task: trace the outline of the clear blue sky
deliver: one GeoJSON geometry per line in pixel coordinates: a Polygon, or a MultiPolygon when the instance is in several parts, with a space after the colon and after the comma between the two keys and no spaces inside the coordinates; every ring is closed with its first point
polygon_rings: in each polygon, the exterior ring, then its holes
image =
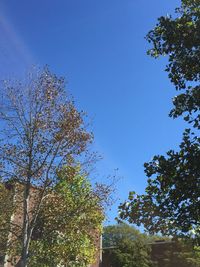
{"type": "Polygon", "coordinates": [[[109,213],[110,223],[117,214],[117,203],[126,199],[130,190],[134,190],[140,193],[144,191],[146,180],[143,170],[143,163],[150,160],[154,154],[163,153],[171,148],[176,147],[181,138],[181,134],[184,124],[179,120],[174,121],[167,116],[171,106],[171,97],[175,95],[175,91],[168,80],[167,75],[164,71],[165,59],[153,60],[146,55],[148,44],[144,38],[147,32],[155,25],[158,16],[172,13],[175,7],[181,3],[177,0],[169,1],[151,0],[33,0],[0,0],[0,75],[3,79],[9,75],[18,74],[35,63],[41,65],[48,64],[55,73],[66,76],[69,90],[75,98],[78,107],[87,111],[89,115],[93,120],[93,126],[95,137],[95,148],[103,155],[104,159],[98,166],[98,178],[103,181],[106,174],[112,173],[114,169],[119,168],[118,175],[122,177],[117,186],[117,197],[121,199],[115,204],[109,213]]]}

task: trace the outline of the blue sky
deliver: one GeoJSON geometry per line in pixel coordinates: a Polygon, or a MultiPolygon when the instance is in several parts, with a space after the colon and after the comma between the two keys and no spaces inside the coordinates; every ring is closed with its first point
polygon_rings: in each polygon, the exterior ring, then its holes
{"type": "Polygon", "coordinates": [[[24,0],[0,0],[0,77],[5,78],[13,75],[19,75],[33,64],[43,65],[48,64],[51,70],[60,75],[64,75],[68,81],[68,88],[74,97],[78,108],[86,110],[93,123],[93,129],[95,137],[94,149],[99,151],[103,158],[102,162],[98,164],[96,174],[100,181],[104,181],[107,174],[112,173],[114,169],[119,168],[118,174],[121,178],[117,185],[116,197],[120,200],[109,210],[109,222],[113,223],[113,219],[117,214],[117,204],[126,199],[130,190],[140,193],[144,191],[146,180],[143,170],[143,163],[150,160],[153,155],[163,153],[171,148],[176,148],[180,140],[184,124],[179,120],[172,120],[167,115],[171,106],[171,98],[177,93],[170,83],[164,70],[166,59],[153,60],[145,54],[149,45],[144,38],[147,32],[155,25],[157,16],[173,13],[175,7],[179,5],[181,1],[139,0],[43,0],[28,1],[24,0]]]}

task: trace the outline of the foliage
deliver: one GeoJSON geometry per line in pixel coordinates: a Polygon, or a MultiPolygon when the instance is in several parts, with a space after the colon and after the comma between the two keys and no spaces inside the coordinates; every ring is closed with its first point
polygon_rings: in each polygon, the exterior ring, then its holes
{"type": "Polygon", "coordinates": [[[167,157],[163,156],[155,156],[151,162],[145,164],[145,169],[148,179],[148,184],[146,188],[146,193],[142,195],[138,195],[133,192],[129,193],[129,201],[119,206],[122,210],[120,216],[123,219],[129,218],[128,219],[130,223],[143,224],[150,233],[160,232],[164,235],[187,235],[191,236],[191,234],[199,236],[200,224],[200,183],[199,179],[200,175],[200,168],[199,164],[200,156],[200,151],[199,147],[200,143],[200,139],[196,138],[191,141],[188,133],[185,133],[183,141],[178,152],[171,150],[167,152],[167,157]]]}
{"type": "MultiPolygon", "coordinates": [[[[0,105],[0,174],[3,183],[7,182],[10,185],[14,185],[14,213],[13,221],[8,223],[10,235],[8,244],[17,251],[13,254],[19,255],[17,266],[26,267],[29,255],[29,250],[32,240],[32,236],[41,214],[41,210],[49,192],[53,188],[58,190],[58,184],[61,183],[58,172],[62,172],[63,166],[73,166],[76,162],[80,162],[81,166],[91,166],[95,159],[95,155],[88,152],[89,145],[93,139],[93,134],[86,129],[84,112],[79,112],[76,108],[72,99],[65,89],[65,80],[51,73],[47,67],[41,70],[36,70],[29,74],[25,80],[20,82],[5,81],[1,90],[0,105]],[[40,188],[39,191],[33,188],[40,188]]],[[[99,190],[97,195],[101,200],[104,195],[103,190],[99,190]]],[[[87,237],[82,235],[83,243],[88,242],[87,237]]],[[[11,260],[11,253],[7,254],[7,260],[11,260]]],[[[0,230],[2,230],[2,219],[0,219],[0,230]]],[[[7,205],[7,211],[13,213],[9,209],[9,205],[7,205]]],[[[7,247],[8,252],[11,249],[7,247]]],[[[78,198],[82,199],[79,194],[78,198]]]]}
{"type": "Polygon", "coordinates": [[[101,224],[104,217],[103,212],[99,205],[99,199],[93,192],[91,185],[86,177],[80,174],[80,169],[77,167],[66,167],[57,173],[58,177],[58,183],[49,192],[44,202],[38,217],[38,222],[33,233],[33,241],[31,242],[30,253],[31,254],[29,266],[55,266],[59,265],[76,266],[84,267],[93,262],[96,251],[96,245],[101,232],[101,224]]]}
{"type": "Polygon", "coordinates": [[[110,260],[110,265],[118,267],[144,266],[163,267],[173,267],[177,266],[186,267],[200,267],[200,260],[199,247],[194,247],[192,240],[185,240],[177,238],[173,239],[169,237],[154,236],[150,236],[145,234],[141,234],[138,230],[124,223],[120,223],[119,225],[105,227],[103,237],[104,258],[105,257],[110,260]]]}
{"type": "Polygon", "coordinates": [[[147,39],[154,47],[147,52],[153,57],[164,56],[168,56],[168,63],[166,70],[171,81],[175,86],[177,90],[183,90],[178,96],[174,97],[173,101],[174,107],[169,115],[175,118],[181,115],[184,115],[184,119],[192,124],[199,129],[199,123],[200,117],[199,113],[200,101],[200,89],[199,85],[200,73],[200,0],[181,0],[182,4],[181,7],[176,9],[175,18],[169,15],[164,17],[163,15],[158,19],[158,23],[155,28],[148,33],[147,39]]]}
{"type": "Polygon", "coordinates": [[[134,228],[126,224],[123,223],[118,225],[108,226],[104,228],[103,243],[104,253],[108,254],[112,266],[119,267],[151,267],[150,253],[150,248],[147,242],[148,238],[143,234],[134,228]]]}
{"type": "Polygon", "coordinates": [[[166,235],[175,235],[192,237],[196,237],[196,243],[200,245],[200,169],[199,165],[200,159],[200,139],[198,133],[198,129],[200,129],[200,88],[199,84],[200,72],[200,0],[182,0],[182,6],[176,9],[175,17],[169,16],[159,18],[156,27],[148,33],[147,39],[154,47],[147,52],[153,57],[164,56],[168,56],[169,63],[166,69],[170,79],[180,93],[173,100],[174,106],[169,115],[175,118],[182,115],[189,124],[191,129],[186,129],[183,135],[183,139],[177,151],[172,150],[168,151],[166,156],[161,155],[155,156],[151,162],[143,164],[148,178],[148,184],[144,194],[138,195],[134,192],[130,192],[128,201],[121,204],[120,209],[121,212],[120,217],[138,225],[142,224],[150,233],[159,232],[166,235]]]}

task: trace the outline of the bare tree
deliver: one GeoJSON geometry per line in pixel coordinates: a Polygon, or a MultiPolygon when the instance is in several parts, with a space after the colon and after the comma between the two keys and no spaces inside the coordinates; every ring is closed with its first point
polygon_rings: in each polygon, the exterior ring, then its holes
{"type": "Polygon", "coordinates": [[[27,267],[27,262],[30,242],[34,227],[44,198],[48,191],[48,188],[56,184],[56,170],[67,164],[72,164],[74,158],[87,151],[87,146],[93,139],[92,134],[87,131],[84,125],[84,114],[76,109],[71,97],[66,92],[64,79],[58,77],[50,72],[48,68],[31,72],[25,82],[15,82],[13,86],[10,82],[5,82],[1,90],[0,109],[1,136],[0,145],[0,175],[3,181],[15,182],[19,184],[23,191],[22,204],[22,214],[21,233],[18,237],[18,241],[20,245],[20,257],[16,266],[27,267]],[[34,187],[40,188],[35,205],[30,205],[31,189],[34,187]]]}

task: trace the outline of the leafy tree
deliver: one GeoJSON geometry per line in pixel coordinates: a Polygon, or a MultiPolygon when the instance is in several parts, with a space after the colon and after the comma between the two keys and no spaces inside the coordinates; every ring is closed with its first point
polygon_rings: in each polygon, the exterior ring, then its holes
{"type": "MultiPolygon", "coordinates": [[[[4,82],[1,89],[0,108],[0,121],[1,125],[0,140],[0,175],[2,178],[2,182],[14,183],[14,199],[13,203],[16,208],[15,216],[18,216],[17,223],[11,222],[9,231],[14,234],[10,238],[9,242],[13,247],[18,249],[18,256],[16,266],[26,267],[29,255],[29,250],[34,230],[37,224],[37,220],[49,191],[57,185],[60,180],[57,172],[65,166],[72,166],[75,161],[87,158],[88,152],[88,145],[93,141],[93,135],[86,130],[84,119],[84,113],[77,110],[73,101],[65,89],[65,82],[63,78],[58,77],[50,72],[48,68],[32,72],[24,82],[4,82]],[[41,189],[36,193],[33,202],[32,189],[34,186],[41,189]]],[[[88,161],[83,162],[87,165],[91,163],[92,159],[88,157],[88,161]]]]}
{"type": "Polygon", "coordinates": [[[112,266],[119,267],[151,267],[150,252],[150,248],[147,241],[149,239],[145,235],[140,233],[139,231],[132,227],[126,224],[122,223],[118,225],[108,226],[104,228],[103,241],[103,245],[104,251],[109,257],[112,266]]]}
{"type": "Polygon", "coordinates": [[[166,68],[170,79],[179,94],[173,98],[173,108],[170,113],[171,117],[176,118],[183,115],[184,120],[189,123],[191,129],[186,129],[178,151],[171,150],[167,152],[166,156],[160,155],[155,156],[151,162],[143,164],[148,178],[148,184],[144,194],[138,195],[134,192],[130,192],[128,201],[121,204],[120,209],[121,212],[120,217],[138,225],[142,224],[150,233],[159,232],[165,235],[178,235],[183,236],[196,237],[197,242],[200,243],[200,168],[199,164],[200,160],[200,140],[199,136],[200,122],[200,87],[199,83],[200,75],[200,0],[181,0],[181,6],[175,10],[175,16],[163,16],[159,18],[156,27],[148,33],[147,40],[154,46],[147,53],[156,58],[160,56],[168,56],[169,63],[166,68]]]}
{"type": "Polygon", "coordinates": [[[200,154],[199,146],[200,139],[194,139],[192,143],[186,132],[178,152],[171,150],[167,152],[167,157],[163,156],[155,156],[151,162],[145,164],[145,169],[148,179],[148,184],[143,195],[138,195],[134,192],[130,192],[129,197],[129,201],[124,203],[120,207],[121,211],[120,216],[123,219],[128,219],[130,223],[134,223],[138,225],[143,224],[150,233],[160,232],[164,235],[194,235],[199,236],[200,224],[200,179],[200,168],[199,164],[200,154]]]}
{"type": "Polygon", "coordinates": [[[191,123],[199,129],[199,123],[200,117],[199,113],[200,101],[200,88],[199,84],[200,74],[200,0],[181,0],[181,6],[175,10],[176,17],[172,17],[171,15],[166,16],[162,16],[158,19],[158,23],[155,28],[148,33],[146,38],[153,45],[152,49],[149,49],[148,54],[156,58],[160,56],[168,56],[168,60],[169,62],[166,68],[166,71],[170,80],[175,86],[176,90],[181,92],[179,95],[175,96],[173,100],[174,107],[171,111],[169,115],[175,118],[179,116],[183,115],[185,120],[191,123]]]}
{"type": "Polygon", "coordinates": [[[100,200],[93,190],[87,178],[81,174],[79,167],[65,167],[57,173],[58,177],[58,182],[54,188],[50,190],[48,195],[44,201],[38,216],[38,221],[32,238],[33,240],[30,247],[30,254],[31,254],[29,266],[56,266],[60,265],[65,266],[80,266],[84,267],[93,262],[96,254],[96,247],[101,231],[101,225],[104,218],[103,212],[100,206],[100,200]]]}

